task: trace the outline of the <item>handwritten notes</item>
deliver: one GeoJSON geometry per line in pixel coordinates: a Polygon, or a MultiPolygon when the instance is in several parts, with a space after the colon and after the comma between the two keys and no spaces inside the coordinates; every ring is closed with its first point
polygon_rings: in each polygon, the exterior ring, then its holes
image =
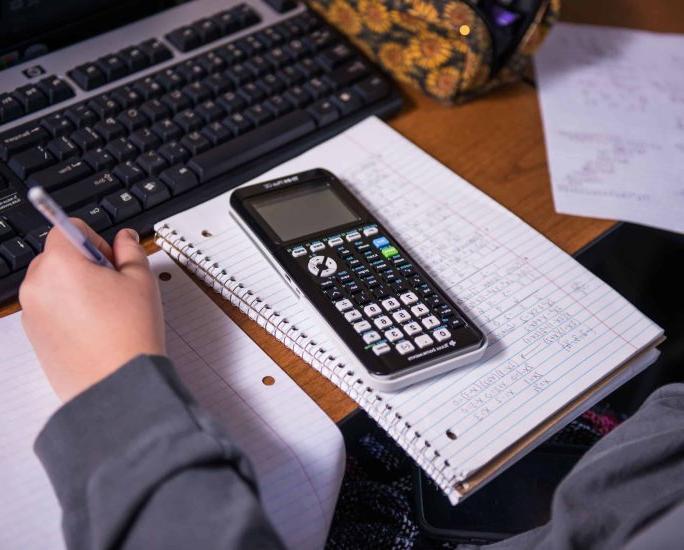
{"type": "Polygon", "coordinates": [[[605,27],[559,24],[551,34],[536,58],[540,98],[556,210],[564,213],[630,221],[684,233],[684,36],[605,27]]]}
{"type": "Polygon", "coordinates": [[[511,213],[376,119],[368,119],[336,138],[261,176],[260,181],[322,166],[339,175],[464,309],[485,329],[490,343],[483,361],[395,393],[370,392],[352,358],[340,356],[326,328],[313,317],[229,215],[227,197],[221,197],[164,221],[233,277],[224,294],[227,298],[241,284],[240,292],[251,291],[265,303],[325,349],[323,356],[337,356],[347,367],[334,369],[328,376],[356,400],[422,465],[455,503],[460,497],[454,483],[486,464],[588,388],[651,344],[663,331],[608,286],[511,213]],[[213,237],[201,236],[207,228],[213,237]]]}

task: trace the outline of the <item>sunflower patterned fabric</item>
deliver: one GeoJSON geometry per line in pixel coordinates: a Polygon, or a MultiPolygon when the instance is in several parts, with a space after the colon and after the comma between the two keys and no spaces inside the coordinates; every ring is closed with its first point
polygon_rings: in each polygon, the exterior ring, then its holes
{"type": "Polygon", "coordinates": [[[461,102],[503,84],[520,79],[529,64],[531,54],[535,51],[558,16],[561,0],[546,0],[515,50],[497,70],[493,72],[492,36],[481,15],[470,0],[308,0],[309,4],[328,21],[346,35],[372,59],[378,63],[396,79],[420,88],[427,94],[445,102],[461,102]]]}

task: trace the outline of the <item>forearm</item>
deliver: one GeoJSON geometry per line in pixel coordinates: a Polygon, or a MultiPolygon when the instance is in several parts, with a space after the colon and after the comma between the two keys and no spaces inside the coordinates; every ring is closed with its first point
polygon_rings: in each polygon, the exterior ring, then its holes
{"type": "Polygon", "coordinates": [[[226,436],[196,406],[174,373],[171,363],[164,358],[140,356],[62,407],[48,423],[36,442],[36,452],[46,468],[63,510],[63,528],[68,547],[73,549],[138,548],[257,548],[280,547],[280,542],[261,509],[249,464],[226,436]]]}

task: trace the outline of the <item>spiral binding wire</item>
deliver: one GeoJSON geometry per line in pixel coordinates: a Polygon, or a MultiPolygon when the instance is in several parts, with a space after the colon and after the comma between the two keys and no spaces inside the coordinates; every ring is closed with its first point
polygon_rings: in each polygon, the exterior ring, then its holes
{"type": "Polygon", "coordinates": [[[397,411],[342,362],[329,353],[232,276],[222,267],[166,223],[156,230],[155,243],[192,273],[204,281],[209,287],[244,313],[350,396],[411,455],[421,467],[446,493],[456,492],[459,500],[469,485],[462,482],[468,475],[464,472],[455,470],[425,438],[397,411]]]}

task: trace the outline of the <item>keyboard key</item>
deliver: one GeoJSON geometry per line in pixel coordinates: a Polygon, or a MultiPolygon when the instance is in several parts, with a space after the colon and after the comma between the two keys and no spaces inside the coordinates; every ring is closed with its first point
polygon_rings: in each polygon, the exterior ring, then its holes
{"type": "Polygon", "coordinates": [[[91,204],[91,205],[84,207],[72,212],[71,215],[82,220],[92,228],[99,232],[111,227],[112,223],[109,217],[102,207],[91,204]]]}
{"type": "Polygon", "coordinates": [[[192,103],[190,99],[184,94],[179,90],[174,90],[162,96],[161,101],[170,108],[171,111],[175,114],[185,110],[191,107],[192,103]]]}
{"type": "Polygon", "coordinates": [[[155,176],[161,173],[168,166],[167,162],[155,149],[139,155],[135,162],[150,176],[155,176]]]}
{"type": "Polygon", "coordinates": [[[181,52],[186,52],[196,48],[202,45],[202,40],[197,30],[190,26],[184,26],[173,31],[165,35],[165,38],[181,52]]]}
{"type": "Polygon", "coordinates": [[[386,97],[390,92],[390,86],[386,79],[380,76],[372,76],[363,80],[353,87],[363,100],[365,104],[369,104],[374,103],[386,97]]]}
{"type": "Polygon", "coordinates": [[[108,142],[123,136],[126,135],[126,128],[115,119],[110,117],[96,123],[93,129],[102,137],[105,142],[108,142]]]}
{"type": "Polygon", "coordinates": [[[106,79],[110,82],[122,78],[130,73],[130,70],[128,66],[121,58],[114,54],[101,57],[95,62],[99,68],[105,75],[106,79]]]}
{"type": "Polygon", "coordinates": [[[216,103],[212,100],[207,100],[202,103],[196,107],[195,112],[208,124],[219,120],[225,116],[225,111],[216,103]]]}
{"type": "Polygon", "coordinates": [[[163,182],[170,188],[173,195],[177,195],[195,187],[200,184],[194,173],[184,166],[174,166],[162,172],[160,177],[163,182]]]}
{"type": "Polygon", "coordinates": [[[171,198],[171,194],[168,188],[156,178],[149,178],[137,183],[131,188],[132,194],[141,202],[144,209],[148,209],[162,203],[171,198]]]}
{"type": "Polygon", "coordinates": [[[42,92],[38,86],[34,85],[27,85],[17,88],[11,95],[23,106],[25,113],[31,113],[47,107],[49,103],[48,97],[42,92]]]}
{"type": "Polygon", "coordinates": [[[74,130],[74,126],[66,117],[59,113],[54,114],[46,117],[42,120],[42,126],[55,137],[63,136],[69,134],[74,130]]]}
{"type": "Polygon", "coordinates": [[[40,126],[32,124],[10,130],[9,132],[4,133],[0,139],[0,158],[5,161],[11,156],[32,146],[47,142],[50,138],[49,133],[40,126]]]}
{"type": "Polygon", "coordinates": [[[115,158],[120,163],[134,159],[139,155],[139,150],[125,138],[121,136],[121,138],[116,139],[107,144],[107,149],[115,158]]]}
{"type": "Polygon", "coordinates": [[[362,333],[371,329],[372,328],[370,323],[366,320],[363,320],[358,322],[353,325],[354,330],[358,333],[362,333]]]}
{"type": "Polygon", "coordinates": [[[178,72],[172,68],[169,68],[156,75],[155,78],[160,85],[167,91],[177,90],[187,83],[183,76],[178,72]]]}
{"type": "Polygon", "coordinates": [[[373,346],[373,351],[377,357],[385,354],[391,350],[391,347],[386,343],[380,343],[373,346]]]}
{"type": "Polygon", "coordinates": [[[130,72],[136,72],[148,67],[151,63],[149,57],[144,53],[140,47],[136,46],[132,46],[121,50],[118,54],[119,58],[127,65],[130,72]]]}
{"type": "Polygon", "coordinates": [[[15,235],[14,230],[6,220],[0,218],[0,242],[2,242],[15,235]]]}
{"type": "Polygon", "coordinates": [[[86,63],[80,65],[67,73],[82,89],[88,91],[103,85],[107,83],[107,78],[103,72],[93,63],[86,63]]]}
{"type": "Polygon", "coordinates": [[[262,105],[253,105],[244,111],[245,115],[253,122],[254,126],[260,126],[268,122],[274,118],[274,116],[272,112],[268,110],[262,105]]]}
{"type": "Polygon", "coordinates": [[[47,97],[50,104],[52,105],[66,100],[74,96],[75,92],[69,84],[60,78],[55,76],[49,76],[39,81],[38,86],[47,97]]]}
{"type": "Polygon", "coordinates": [[[116,159],[106,150],[100,147],[89,151],[83,155],[83,160],[89,164],[93,169],[94,171],[98,171],[113,167],[116,163],[116,159]]]}
{"type": "Polygon", "coordinates": [[[26,150],[12,157],[7,165],[20,179],[24,180],[31,174],[55,163],[55,159],[49,151],[46,146],[39,145],[26,150]]]}
{"type": "Polygon", "coordinates": [[[222,32],[220,27],[213,19],[205,18],[193,23],[192,26],[199,36],[202,44],[206,44],[217,39],[221,36],[222,32]]]}
{"type": "Polygon", "coordinates": [[[179,126],[169,119],[165,119],[155,123],[152,127],[152,132],[158,136],[161,141],[165,143],[178,140],[183,136],[183,132],[179,126]]]}
{"type": "Polygon", "coordinates": [[[127,161],[116,166],[113,172],[116,177],[123,182],[126,186],[130,186],[136,182],[141,180],[145,177],[145,173],[135,162],[127,161]]]}
{"type": "Polygon", "coordinates": [[[30,187],[37,186],[41,186],[48,191],[53,191],[76,181],[78,181],[92,174],[92,168],[84,161],[80,159],[69,161],[61,162],[49,168],[35,173],[29,177],[27,184],[30,187]]]}
{"type": "Polygon", "coordinates": [[[110,171],[103,171],[88,177],[83,180],[63,188],[53,194],[54,200],[64,208],[68,210],[93,202],[105,195],[117,190],[121,188],[121,183],[110,171]]]}
{"type": "Polygon", "coordinates": [[[355,112],[363,107],[363,103],[353,90],[349,89],[345,89],[336,93],[332,96],[332,100],[343,116],[355,112]]]}
{"type": "Polygon", "coordinates": [[[202,127],[203,123],[202,119],[193,111],[189,109],[177,114],[173,119],[176,124],[186,133],[189,133],[198,130],[202,127]]]}
{"type": "Polygon", "coordinates": [[[132,133],[129,138],[130,140],[140,151],[145,152],[158,148],[161,144],[160,140],[149,128],[144,128],[132,133]]]}
{"type": "Polygon", "coordinates": [[[315,119],[319,127],[323,127],[336,121],[339,117],[339,112],[332,102],[326,99],[322,99],[311,105],[307,110],[315,119]]]}
{"type": "Polygon", "coordinates": [[[369,64],[362,60],[355,60],[341,66],[330,73],[327,76],[333,84],[336,89],[345,87],[369,75],[371,70],[369,64]]]}
{"type": "Polygon", "coordinates": [[[161,146],[158,150],[159,154],[167,160],[170,166],[186,162],[190,157],[190,152],[176,141],[172,141],[161,146]]]}
{"type": "Polygon", "coordinates": [[[415,350],[415,348],[411,342],[405,341],[403,341],[398,343],[395,347],[395,348],[400,355],[405,355],[415,350]]]}
{"type": "Polygon", "coordinates": [[[355,309],[354,309],[350,311],[349,311],[344,314],[345,318],[348,322],[353,323],[361,319],[362,319],[362,315],[359,310],[355,309]]]}
{"type": "Polygon", "coordinates": [[[413,321],[402,326],[404,330],[408,336],[412,336],[421,332],[422,332],[422,330],[421,326],[417,322],[413,321]]]}
{"type": "Polygon", "coordinates": [[[115,224],[134,216],[142,211],[142,207],[139,201],[128,191],[120,191],[107,196],[103,199],[101,204],[110,215],[115,224]]]}
{"type": "Polygon", "coordinates": [[[156,64],[161,63],[172,58],[173,54],[170,49],[157,39],[148,39],[139,45],[140,50],[146,55],[152,64],[156,64]]]}
{"type": "Polygon", "coordinates": [[[257,128],[199,155],[190,161],[189,166],[198,176],[201,182],[206,182],[237,167],[272,151],[311,132],[315,129],[315,125],[311,117],[302,111],[297,110],[287,114],[282,117],[257,128]]]}
{"type": "Polygon", "coordinates": [[[200,81],[196,81],[189,84],[185,86],[182,90],[183,94],[188,97],[192,104],[193,105],[197,105],[202,102],[212,97],[212,91],[200,81]]]}
{"type": "Polygon", "coordinates": [[[376,331],[372,330],[370,331],[365,333],[362,337],[365,343],[367,344],[371,344],[381,339],[381,338],[380,334],[376,331]]]}
{"type": "Polygon", "coordinates": [[[147,101],[140,106],[140,110],[150,121],[155,122],[164,119],[171,115],[171,111],[167,105],[158,99],[155,98],[147,101]]]}
{"type": "Polygon", "coordinates": [[[129,133],[135,131],[148,125],[150,120],[136,108],[131,108],[124,111],[117,116],[117,121],[124,126],[129,133]]]}
{"type": "Polygon", "coordinates": [[[80,129],[71,134],[70,139],[83,151],[88,151],[103,144],[104,143],[101,137],[90,127],[87,127],[80,129]]]}
{"type": "Polygon", "coordinates": [[[445,328],[441,328],[439,329],[438,329],[433,332],[433,336],[437,342],[442,342],[451,338],[451,333],[445,328]]]}
{"type": "Polygon", "coordinates": [[[28,233],[25,238],[26,241],[32,248],[36,253],[40,253],[43,251],[46,239],[48,234],[50,230],[50,226],[42,226],[28,233]]]}
{"type": "Polygon", "coordinates": [[[31,248],[23,239],[15,236],[6,241],[0,243],[0,255],[7,263],[12,271],[17,271],[26,267],[34,257],[35,255],[31,248]]]}
{"type": "Polygon", "coordinates": [[[120,105],[112,98],[105,94],[104,94],[90,100],[87,105],[93,111],[101,118],[112,117],[116,115],[121,109],[120,105]]]}
{"type": "Polygon", "coordinates": [[[151,77],[147,77],[137,81],[133,84],[133,88],[144,100],[148,100],[156,98],[160,96],[165,92],[162,86],[151,77]]]}
{"type": "Polygon", "coordinates": [[[180,144],[188,150],[192,156],[195,156],[206,151],[212,147],[212,143],[202,134],[194,130],[182,138],[180,144]]]}
{"type": "Polygon", "coordinates": [[[270,5],[274,10],[281,14],[291,10],[296,6],[295,2],[291,0],[266,0],[266,3],[270,5]]]}
{"type": "Polygon", "coordinates": [[[218,145],[228,140],[233,136],[233,132],[220,122],[213,122],[201,130],[202,134],[214,145],[218,145]]]}
{"type": "Polygon", "coordinates": [[[66,110],[65,115],[77,128],[82,128],[94,125],[98,121],[98,117],[96,113],[90,109],[84,104],[73,106],[66,110]]]}

